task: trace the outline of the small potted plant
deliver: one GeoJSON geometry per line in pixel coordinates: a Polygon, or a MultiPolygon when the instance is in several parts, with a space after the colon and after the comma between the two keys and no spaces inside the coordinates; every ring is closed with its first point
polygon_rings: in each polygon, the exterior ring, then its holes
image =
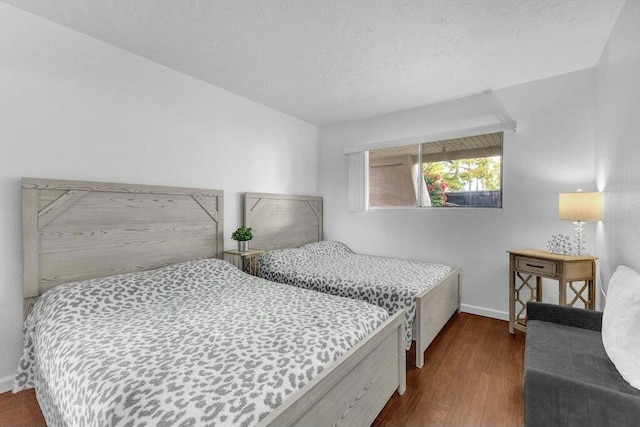
{"type": "Polygon", "coordinates": [[[242,226],[232,233],[231,238],[234,240],[238,241],[238,252],[247,252],[249,249],[249,241],[253,238],[252,229],[250,226],[249,228],[242,226]]]}

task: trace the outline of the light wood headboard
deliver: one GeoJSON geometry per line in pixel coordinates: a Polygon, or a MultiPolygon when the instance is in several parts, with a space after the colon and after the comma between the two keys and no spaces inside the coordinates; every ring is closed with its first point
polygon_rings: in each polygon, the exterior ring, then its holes
{"type": "Polygon", "coordinates": [[[57,285],[69,282],[151,269],[188,260],[206,258],[221,258],[223,251],[223,191],[139,185],[22,178],[23,204],[23,286],[25,299],[38,296],[57,285]]]}
{"type": "Polygon", "coordinates": [[[252,228],[254,237],[251,244],[253,248],[267,250],[298,247],[304,244],[323,240],[323,201],[321,197],[260,193],[245,193],[244,204],[244,225],[252,228]]]}

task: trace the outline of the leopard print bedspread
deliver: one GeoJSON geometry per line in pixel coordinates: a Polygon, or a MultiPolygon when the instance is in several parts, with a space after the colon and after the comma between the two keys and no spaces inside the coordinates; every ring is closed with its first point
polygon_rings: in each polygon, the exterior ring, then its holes
{"type": "Polygon", "coordinates": [[[259,273],[261,277],[274,281],[331,294],[365,301],[383,308],[392,314],[406,308],[405,339],[406,350],[410,348],[413,335],[412,331],[416,310],[416,296],[441,280],[453,270],[451,266],[359,254],[355,253],[342,243],[333,241],[324,241],[307,244],[296,249],[286,249],[270,251],[259,257],[259,273]]]}
{"type": "Polygon", "coordinates": [[[132,426],[253,425],[349,350],[389,317],[383,309],[362,302],[318,293],[249,276],[222,260],[203,260],[180,264],[148,272],[128,274],[58,286],[42,296],[25,322],[25,348],[14,383],[14,392],[34,387],[49,426],[132,426]]]}

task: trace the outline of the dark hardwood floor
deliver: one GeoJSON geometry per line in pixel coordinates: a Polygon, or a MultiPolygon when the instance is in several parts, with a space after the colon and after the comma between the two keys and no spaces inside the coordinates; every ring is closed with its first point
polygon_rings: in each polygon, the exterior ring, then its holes
{"type": "MultiPolygon", "coordinates": [[[[374,422],[374,426],[435,426],[440,425],[463,426],[523,426],[523,407],[521,395],[524,345],[524,335],[518,332],[514,337],[509,334],[507,322],[466,314],[458,314],[453,316],[425,354],[425,366],[421,369],[415,368],[415,352],[413,347],[407,358],[407,392],[402,396],[394,395],[374,422]]],[[[0,426],[45,426],[33,389],[13,395],[9,392],[0,395],[0,426]]]]}
{"type": "Polygon", "coordinates": [[[34,390],[31,389],[15,394],[8,392],[0,394],[0,426],[4,427],[7,426],[36,427],[47,426],[36,399],[34,390]]]}
{"type": "Polygon", "coordinates": [[[425,353],[425,365],[421,370],[414,367],[415,352],[413,347],[407,358],[407,392],[402,396],[394,395],[374,422],[374,426],[516,426],[523,426],[523,404],[521,396],[525,335],[519,332],[514,337],[508,333],[508,322],[462,313],[453,316],[425,353]]]}

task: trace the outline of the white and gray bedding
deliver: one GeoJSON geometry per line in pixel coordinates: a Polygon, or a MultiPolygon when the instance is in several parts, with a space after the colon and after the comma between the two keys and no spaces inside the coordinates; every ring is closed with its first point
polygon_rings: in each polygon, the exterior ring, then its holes
{"type": "Polygon", "coordinates": [[[14,391],[35,387],[42,410],[50,426],[132,426],[253,425],[350,349],[389,317],[383,309],[362,302],[323,294],[267,281],[242,273],[230,264],[219,260],[203,260],[179,264],[148,272],[128,274],[58,286],[42,296],[25,322],[25,346],[14,384],[14,391]]]}
{"type": "Polygon", "coordinates": [[[383,308],[392,315],[401,310],[406,309],[405,345],[407,350],[411,347],[412,330],[416,309],[416,296],[441,280],[454,269],[450,266],[359,254],[353,252],[344,243],[332,241],[322,241],[305,245],[295,249],[284,249],[270,251],[259,257],[259,273],[261,277],[274,281],[331,294],[365,301],[383,308]]]}

